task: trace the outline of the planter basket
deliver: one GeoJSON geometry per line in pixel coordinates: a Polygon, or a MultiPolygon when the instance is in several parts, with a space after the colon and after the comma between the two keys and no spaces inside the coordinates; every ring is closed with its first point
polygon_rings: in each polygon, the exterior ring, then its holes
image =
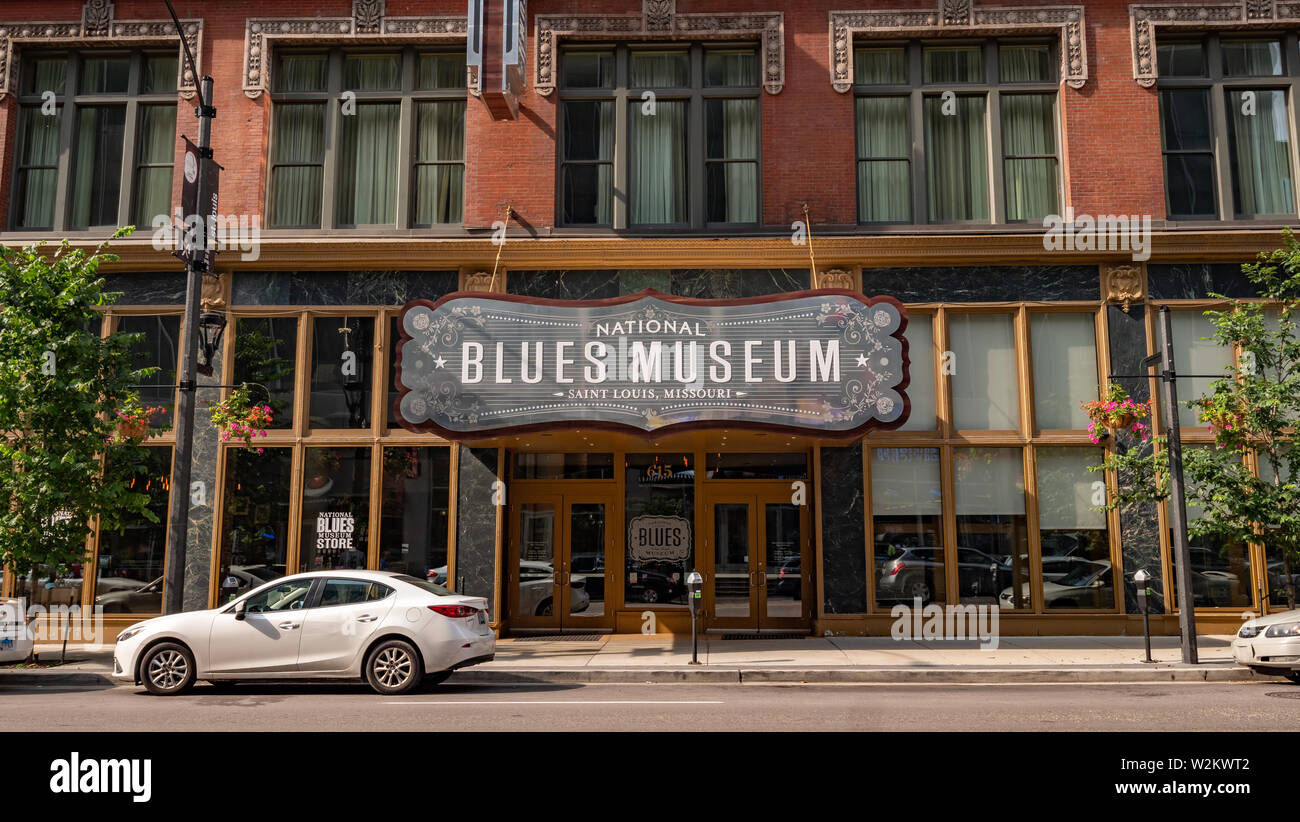
{"type": "Polygon", "coordinates": [[[117,429],[119,437],[124,440],[129,440],[142,439],[148,434],[148,425],[147,421],[132,421],[124,420],[118,422],[117,429]]]}

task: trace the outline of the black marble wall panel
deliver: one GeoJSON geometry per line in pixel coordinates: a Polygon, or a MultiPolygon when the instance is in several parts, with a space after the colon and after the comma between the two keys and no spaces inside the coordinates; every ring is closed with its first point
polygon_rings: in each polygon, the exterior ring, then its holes
{"type": "Polygon", "coordinates": [[[821,498],[822,535],[822,561],[821,576],[824,594],[824,611],[828,614],[865,614],[867,609],[867,573],[864,504],[863,452],[861,442],[848,447],[822,447],[820,453],[819,491],[821,498]]]}
{"type": "Polygon", "coordinates": [[[172,493],[183,493],[189,497],[183,600],[183,610],[208,609],[216,506],[218,497],[217,464],[220,454],[219,433],[211,424],[210,400],[219,397],[220,392],[213,387],[203,391],[202,386],[218,386],[225,383],[220,347],[212,358],[213,372],[211,376],[195,375],[200,388],[195,409],[189,489],[173,489],[172,493]]]}
{"type": "MultiPolygon", "coordinates": [[[[1124,573],[1124,599],[1126,613],[1139,613],[1132,576],[1138,569],[1144,569],[1153,576],[1149,585],[1159,593],[1164,590],[1160,557],[1160,540],[1157,516],[1157,506],[1153,503],[1136,503],[1122,506],[1119,511],[1121,548],[1124,573]]],[[[1144,305],[1134,305],[1125,313],[1120,306],[1108,306],[1107,312],[1111,373],[1133,375],[1147,373],[1140,361],[1148,354],[1144,305]]],[[[1150,401],[1149,380],[1137,378],[1117,380],[1138,403],[1150,401]]],[[[1118,434],[1116,448],[1140,447],[1150,449],[1150,444],[1142,445],[1127,434],[1118,434]]],[[[1154,612],[1163,612],[1163,596],[1158,596],[1150,603],[1154,612]]],[[[1122,474],[1118,479],[1122,488],[1132,484],[1132,477],[1122,474]]]]}
{"type": "Polygon", "coordinates": [[[123,295],[116,301],[115,305],[183,305],[185,301],[187,281],[185,271],[181,268],[174,272],[134,274],[126,273],[104,274],[105,290],[111,292],[119,292],[123,295]]]}
{"type": "Polygon", "coordinates": [[[433,300],[458,289],[459,275],[457,271],[331,271],[317,272],[295,271],[235,272],[232,287],[232,305],[402,305],[413,299],[421,298],[433,300]]]}
{"type": "Polygon", "coordinates": [[[506,285],[509,293],[539,298],[572,300],[601,299],[633,294],[648,288],[675,295],[701,299],[736,299],[805,290],[811,287],[809,270],[805,269],[624,269],[620,270],[568,270],[510,271],[506,285]]]}
{"type": "Polygon", "coordinates": [[[1242,272],[1240,264],[1181,263],[1177,264],[1147,264],[1148,288],[1151,300],[1208,298],[1211,292],[1235,298],[1241,298],[1257,296],[1257,291],[1242,272]]]}
{"type": "Polygon", "coordinates": [[[497,480],[498,451],[494,448],[473,448],[461,447],[459,451],[457,504],[455,590],[466,595],[487,597],[491,609],[497,576],[495,565],[497,522],[497,507],[494,503],[494,484],[497,480]]]}
{"type": "Polygon", "coordinates": [[[882,295],[892,296],[903,302],[994,302],[1017,301],[1100,301],[1100,285],[1098,269],[1094,266],[1073,265],[1069,266],[1000,266],[954,267],[864,268],[862,272],[863,291],[869,296],[882,295]]]}

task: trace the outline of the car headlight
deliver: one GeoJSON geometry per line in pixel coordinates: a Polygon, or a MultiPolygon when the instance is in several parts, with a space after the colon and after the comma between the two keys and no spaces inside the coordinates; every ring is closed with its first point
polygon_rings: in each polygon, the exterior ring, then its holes
{"type": "Polygon", "coordinates": [[[117,637],[115,641],[119,643],[129,639],[143,631],[145,626],[142,623],[128,628],[122,632],[117,637]]]}
{"type": "Polygon", "coordinates": [[[1249,625],[1243,625],[1237,635],[1240,638],[1253,638],[1259,634],[1259,627],[1250,623],[1249,625]]]}
{"type": "Polygon", "coordinates": [[[1270,626],[1264,635],[1269,638],[1282,637],[1300,637],[1300,622],[1292,622],[1290,623],[1282,623],[1270,626]]]}

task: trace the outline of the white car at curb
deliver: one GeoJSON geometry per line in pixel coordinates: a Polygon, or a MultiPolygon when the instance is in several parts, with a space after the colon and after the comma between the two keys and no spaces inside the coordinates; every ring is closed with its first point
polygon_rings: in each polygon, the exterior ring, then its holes
{"type": "Polygon", "coordinates": [[[454,670],[493,659],[496,637],[488,624],[486,599],[459,595],[415,577],[385,571],[339,570],[302,573],[273,580],[215,609],[167,615],[139,622],[118,634],[114,655],[114,677],[142,684],[153,695],[182,694],[199,679],[218,684],[246,680],[364,679],[378,694],[405,694],[425,682],[443,682],[454,670]]]}
{"type": "Polygon", "coordinates": [[[30,623],[27,618],[24,598],[2,597],[0,601],[0,664],[8,664],[22,662],[31,655],[34,645],[34,634],[30,623]]]}
{"type": "Polygon", "coordinates": [[[1257,673],[1283,676],[1300,685],[1300,609],[1247,620],[1240,628],[1233,642],[1233,653],[1236,663],[1249,667],[1257,673]]]}

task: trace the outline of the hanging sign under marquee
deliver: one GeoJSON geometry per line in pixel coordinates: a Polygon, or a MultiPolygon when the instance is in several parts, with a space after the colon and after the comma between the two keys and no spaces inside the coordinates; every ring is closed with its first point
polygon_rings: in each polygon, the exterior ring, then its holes
{"type": "Polygon", "coordinates": [[[856,436],[871,428],[897,428],[909,414],[906,314],[900,303],[889,297],[866,298],[852,291],[827,289],[740,300],[699,300],[675,297],[649,290],[623,298],[585,301],[542,300],[511,295],[456,292],[436,302],[417,300],[407,304],[400,315],[401,340],[398,347],[396,418],[409,430],[435,432],[452,439],[469,439],[509,430],[533,430],[573,424],[634,429],[644,433],[687,427],[745,426],[813,431],[828,436],[856,436]]]}

